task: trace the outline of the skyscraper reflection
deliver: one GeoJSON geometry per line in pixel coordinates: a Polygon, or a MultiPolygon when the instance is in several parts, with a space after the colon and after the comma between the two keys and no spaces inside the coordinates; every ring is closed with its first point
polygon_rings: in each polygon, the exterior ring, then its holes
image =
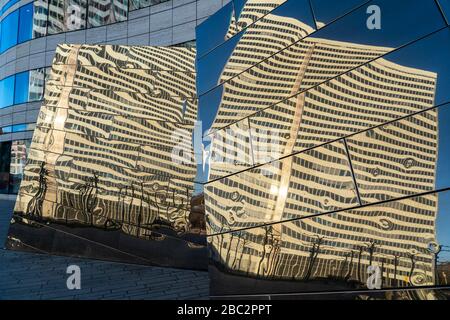
{"type": "MultiPolygon", "coordinates": [[[[182,250],[203,252],[204,230],[198,228],[198,216],[201,212],[191,212],[196,167],[193,161],[192,136],[197,110],[194,63],[195,50],[186,48],[131,47],[117,46],[59,45],[50,76],[47,82],[45,100],[40,112],[15,210],[15,220],[10,233],[10,247],[25,245],[18,236],[30,226],[42,228],[45,223],[59,230],[61,226],[72,226],[71,234],[81,236],[84,228],[91,228],[94,236],[82,235],[91,241],[105,232],[110,231],[147,241],[175,241],[182,250]]],[[[181,257],[177,264],[201,268],[201,260],[189,261],[181,257]]],[[[170,263],[162,256],[149,263],[170,263]]],[[[120,241],[111,248],[120,248],[120,241]]]]}
{"type": "Polygon", "coordinates": [[[339,41],[314,37],[312,27],[290,17],[276,16],[273,12],[241,36],[218,81],[222,94],[212,126],[209,180],[205,187],[205,195],[212,272],[218,272],[216,290],[221,293],[231,287],[227,275],[242,276],[259,280],[240,289],[236,278],[233,292],[252,288],[258,293],[277,291],[275,281],[290,280],[281,291],[292,292],[365,288],[377,277],[379,288],[433,285],[440,284],[436,277],[436,256],[440,246],[436,234],[438,195],[433,194],[365,207],[357,207],[435,190],[438,149],[438,110],[433,110],[438,75],[434,72],[394,62],[383,56],[394,48],[339,41]],[[279,43],[283,43],[284,49],[274,54],[269,50],[279,43]],[[423,110],[427,111],[391,124],[391,121],[423,110]],[[291,45],[293,35],[303,39],[291,45]]]}

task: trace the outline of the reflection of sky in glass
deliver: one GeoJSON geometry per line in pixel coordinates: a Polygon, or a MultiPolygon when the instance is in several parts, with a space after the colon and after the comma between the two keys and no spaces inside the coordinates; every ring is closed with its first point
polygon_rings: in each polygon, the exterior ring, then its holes
{"type": "Polygon", "coordinates": [[[322,25],[327,24],[339,18],[343,15],[349,12],[353,9],[371,0],[338,0],[340,1],[332,0],[311,0],[311,5],[315,15],[318,25],[322,25]]]}
{"type": "Polygon", "coordinates": [[[238,20],[247,1],[248,0],[233,0],[234,7],[235,11],[236,20],[238,20]]]}
{"type": "Polygon", "coordinates": [[[196,28],[196,38],[199,39],[196,44],[197,54],[197,59],[203,56],[211,50],[225,41],[229,25],[230,25],[233,13],[233,8],[232,3],[229,3],[211,17],[205,21],[196,28]]]}
{"type": "Polygon", "coordinates": [[[437,0],[446,17],[447,21],[450,21],[450,0],[437,0]]]}
{"type": "MultiPolygon", "coordinates": [[[[450,136],[450,105],[446,105],[439,108],[439,142],[437,172],[437,187],[449,187],[450,175],[449,157],[450,155],[450,143],[448,143],[448,139],[450,136]]],[[[450,246],[450,234],[449,230],[450,224],[450,191],[439,193],[439,208],[437,220],[437,236],[439,244],[450,246]]],[[[445,256],[447,260],[450,260],[450,253],[443,253],[441,257],[445,256]]],[[[447,77],[447,85],[450,84],[447,77]]]]}
{"type": "Polygon", "coordinates": [[[320,30],[316,33],[316,37],[362,44],[386,47],[398,47],[428,34],[438,29],[446,26],[441,14],[433,1],[413,0],[380,0],[376,1],[371,1],[369,5],[378,5],[381,10],[381,30],[369,30],[366,26],[367,19],[369,16],[366,12],[368,6],[363,6],[342,19],[320,30]]]}

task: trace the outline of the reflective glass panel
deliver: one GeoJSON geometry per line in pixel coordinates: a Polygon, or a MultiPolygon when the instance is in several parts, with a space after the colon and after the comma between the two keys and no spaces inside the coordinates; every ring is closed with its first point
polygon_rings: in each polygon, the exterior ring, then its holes
{"type": "MultiPolygon", "coordinates": [[[[209,243],[210,253],[210,273],[213,280],[211,288],[211,295],[232,295],[321,292],[326,291],[350,291],[383,289],[408,287],[415,288],[446,285],[447,268],[450,256],[448,252],[449,242],[448,230],[450,221],[447,213],[450,196],[450,192],[441,192],[370,206],[281,223],[212,236],[209,243]]],[[[402,299],[411,300],[420,297],[407,295],[402,299]]],[[[437,299],[438,297],[423,296],[419,299],[437,299]]]]}
{"type": "MultiPolygon", "coordinates": [[[[256,0],[233,0],[235,8],[236,14],[236,22],[238,30],[244,29],[256,21],[257,21],[276,8],[280,6],[288,0],[268,0],[264,1],[256,0]]],[[[297,2],[301,2],[309,5],[310,4],[301,0],[296,1],[289,1],[294,3],[297,2]]],[[[308,7],[302,7],[303,11],[308,7]]]]}
{"type": "Polygon", "coordinates": [[[140,8],[140,2],[142,1],[138,0],[129,0],[129,10],[132,11],[136,10],[140,8]]]}
{"type": "Polygon", "coordinates": [[[450,1],[448,0],[437,0],[438,3],[443,11],[444,14],[448,22],[449,20],[450,22],[450,1]]]}
{"type": "Polygon", "coordinates": [[[29,71],[29,78],[28,97],[28,101],[30,102],[35,101],[39,101],[43,99],[44,90],[45,76],[45,68],[40,68],[42,69],[38,69],[29,71]]]}
{"type": "MultiPolygon", "coordinates": [[[[314,40],[311,34],[300,42],[278,54],[227,81],[206,94],[200,96],[200,115],[206,130],[211,122],[213,131],[220,128],[227,128],[229,123],[236,123],[249,116],[254,135],[262,133],[261,144],[255,144],[253,148],[255,164],[259,164],[298,152],[335,139],[396,119],[450,100],[447,88],[450,77],[448,73],[450,69],[447,54],[449,47],[450,32],[448,28],[443,28],[419,40],[406,45],[396,50],[378,46],[370,46],[320,39],[308,49],[304,48],[300,51],[293,48],[314,40]],[[288,61],[294,54],[299,58],[295,60],[299,67],[293,67],[294,62],[281,64],[277,61],[288,61]]],[[[325,32],[348,17],[347,16],[319,30],[314,35],[325,32]]]]}
{"type": "MultiPolygon", "coordinates": [[[[201,61],[214,60],[215,54],[221,62],[223,56],[213,51],[199,60],[199,95],[217,94],[212,91],[205,94],[205,90],[212,90],[219,82],[227,81],[222,85],[223,95],[219,105],[208,105],[204,107],[200,104],[200,109],[205,108],[216,110],[217,114],[212,128],[219,128],[253,113],[263,108],[274,104],[293,95],[297,92],[310,88],[346,72],[371,60],[386,54],[418,38],[446,26],[441,15],[433,1],[418,1],[417,6],[411,6],[403,2],[405,10],[396,10],[403,0],[394,2],[390,1],[379,1],[384,12],[402,12],[393,16],[389,14],[384,16],[385,22],[382,29],[374,31],[365,27],[367,18],[366,8],[362,7],[335,22],[328,25],[281,51],[260,62],[251,60],[260,53],[255,47],[259,44],[252,41],[252,45],[243,45],[246,39],[244,34],[232,53],[226,53],[227,63],[221,74],[216,79],[216,69],[220,69],[219,64],[206,63],[201,67],[201,61]],[[417,17],[426,11],[435,18],[428,22],[425,18],[417,17]],[[208,73],[208,65],[213,71],[208,73]],[[416,23],[422,23],[419,28],[416,23]]],[[[266,41],[273,43],[272,39],[265,37],[266,41]]],[[[276,39],[285,37],[274,34],[276,39]]]]}
{"type": "Polygon", "coordinates": [[[29,72],[22,72],[24,73],[19,73],[15,75],[15,87],[14,100],[14,104],[18,104],[27,102],[28,101],[29,91],[29,72]]]}
{"type": "Polygon", "coordinates": [[[9,173],[10,169],[11,147],[11,141],[6,141],[8,142],[0,142],[0,194],[4,194],[8,193],[9,187],[9,173]]]}
{"type": "MultiPolygon", "coordinates": [[[[308,216],[356,206],[360,203],[354,182],[344,142],[340,141],[321,147],[259,167],[225,177],[209,183],[205,187],[206,210],[210,229],[209,234],[250,227],[258,225],[308,216]]],[[[210,180],[224,175],[220,170],[223,166],[228,170],[225,164],[216,165],[211,159],[210,180]]],[[[231,167],[237,164],[226,164],[231,167]]]]}
{"type": "MultiPolygon", "coordinates": [[[[194,60],[195,51],[184,48],[151,48],[141,47],[73,45],[64,44],[57,47],[51,77],[46,86],[44,104],[41,108],[16,202],[14,221],[10,229],[9,248],[20,249],[31,246],[52,254],[80,255],[118,261],[197,269],[206,268],[206,250],[203,195],[193,196],[202,189],[194,182],[196,167],[193,161],[192,137],[196,112],[194,60]],[[32,224],[22,224],[25,218],[32,224]]],[[[19,125],[12,130],[26,130],[29,126],[19,125]]]]}
{"type": "Polygon", "coordinates": [[[1,127],[0,130],[0,134],[2,134],[11,133],[12,131],[12,126],[3,126],[5,127],[1,127]]]}
{"type": "Polygon", "coordinates": [[[20,183],[22,179],[27,158],[27,152],[31,142],[30,140],[17,140],[12,142],[11,149],[10,179],[9,184],[10,182],[9,193],[17,194],[20,186],[20,183]]]}
{"type": "Polygon", "coordinates": [[[339,1],[327,0],[310,0],[311,4],[316,20],[317,27],[320,28],[331,22],[340,18],[344,15],[349,13],[354,9],[365,4],[369,5],[371,4],[369,0],[343,0],[339,1]]]}
{"type": "Polygon", "coordinates": [[[0,12],[2,14],[11,7],[19,1],[20,0],[11,0],[7,1],[1,9],[0,12]]]}
{"type": "Polygon", "coordinates": [[[205,54],[216,47],[222,44],[230,38],[229,27],[232,22],[232,18],[234,14],[234,8],[232,3],[230,2],[196,28],[197,48],[197,54],[198,58],[202,57],[205,54]]]}
{"type": "Polygon", "coordinates": [[[30,3],[26,5],[21,7],[19,11],[19,21],[20,21],[18,37],[18,43],[22,43],[23,42],[31,39],[33,34],[33,3],[30,3]]]}
{"type": "Polygon", "coordinates": [[[34,1],[33,28],[33,38],[36,38],[47,35],[47,24],[48,15],[49,14],[48,7],[49,5],[47,0],[36,0],[38,1],[34,1]]]}
{"type": "Polygon", "coordinates": [[[126,20],[128,16],[128,0],[88,0],[88,23],[89,27],[95,27],[109,24],[126,20]]]}
{"type": "Polygon", "coordinates": [[[54,34],[62,32],[75,30],[82,29],[86,27],[86,16],[87,0],[71,0],[67,1],[63,0],[49,0],[48,15],[48,34],[54,34]]]}
{"type": "Polygon", "coordinates": [[[0,108],[3,108],[14,104],[14,94],[15,76],[13,75],[0,81],[0,108]]]}
{"type": "Polygon", "coordinates": [[[11,47],[17,44],[18,33],[19,25],[18,27],[19,14],[19,10],[14,11],[5,18],[2,21],[1,35],[0,52],[4,52],[11,47]]]}
{"type": "Polygon", "coordinates": [[[388,200],[450,187],[450,178],[447,164],[450,158],[450,150],[446,141],[447,136],[450,131],[448,123],[450,118],[450,105],[446,104],[395,122],[389,123],[347,138],[348,147],[362,203],[370,203],[388,200]]]}

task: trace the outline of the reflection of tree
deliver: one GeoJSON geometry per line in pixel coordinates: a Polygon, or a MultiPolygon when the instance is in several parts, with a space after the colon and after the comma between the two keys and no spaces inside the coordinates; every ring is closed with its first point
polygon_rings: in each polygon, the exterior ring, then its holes
{"type": "Polygon", "coordinates": [[[262,251],[261,257],[258,264],[257,273],[257,277],[261,276],[260,275],[262,263],[264,262],[266,255],[266,245],[268,244],[269,236],[270,235],[272,234],[273,230],[272,231],[272,226],[264,226],[264,231],[265,233],[263,239],[264,239],[262,244],[263,248],[263,253],[262,251]]]}
{"type": "MultiPolygon", "coordinates": [[[[242,234],[241,230],[238,235],[238,240],[236,246],[234,258],[233,263],[231,265],[231,269],[235,269],[237,267],[235,266],[237,261],[239,248],[240,243],[242,238],[241,234],[242,234]]],[[[242,258],[242,254],[241,252],[241,256],[242,258]]]]}
{"type": "Polygon", "coordinates": [[[32,198],[28,204],[27,209],[27,215],[38,219],[42,219],[43,214],[42,209],[47,190],[47,180],[46,175],[48,174],[48,170],[45,167],[45,162],[42,162],[40,166],[39,173],[39,183],[38,190],[32,198]]]}
{"type": "Polygon", "coordinates": [[[245,251],[247,242],[247,238],[245,237],[243,237],[242,249],[241,254],[239,260],[238,270],[241,270],[241,265],[245,251]]]}
{"type": "Polygon", "coordinates": [[[312,271],[318,255],[320,251],[320,246],[323,244],[324,238],[317,235],[316,234],[316,239],[311,248],[307,266],[307,270],[303,280],[308,281],[312,275],[312,271]]]}
{"type": "Polygon", "coordinates": [[[354,252],[355,251],[351,250],[351,258],[349,264],[349,265],[347,273],[344,278],[347,282],[351,277],[353,270],[353,266],[354,252]]]}
{"type": "Polygon", "coordinates": [[[143,212],[144,208],[143,207],[143,203],[145,198],[144,191],[144,184],[141,180],[140,185],[140,200],[139,211],[137,221],[136,236],[139,237],[140,235],[142,220],[143,212]]]}
{"type": "MultiPolygon", "coordinates": [[[[190,198],[189,188],[186,188],[186,193],[179,194],[177,190],[166,187],[162,187],[155,182],[150,188],[146,187],[144,182],[140,180],[138,188],[132,184],[120,187],[117,201],[120,214],[119,223],[125,223],[130,226],[134,226],[138,229],[132,232],[137,236],[140,236],[142,229],[150,230],[157,227],[164,226],[169,227],[180,235],[188,231],[188,214],[190,209],[189,196],[190,198]],[[136,213],[136,218],[133,220],[133,213],[136,213]]],[[[201,225],[205,226],[205,222],[201,225]]]]}
{"type": "Polygon", "coordinates": [[[376,243],[375,241],[371,241],[366,244],[366,247],[369,253],[369,266],[371,266],[373,261],[373,257],[376,247],[376,243]]]}
{"type": "Polygon", "coordinates": [[[271,270],[272,279],[273,278],[275,278],[278,267],[281,260],[281,256],[280,251],[281,251],[280,244],[280,240],[275,238],[273,238],[272,241],[272,248],[271,252],[272,260],[270,267],[267,269],[271,270]]]}
{"type": "Polygon", "coordinates": [[[353,259],[354,253],[352,249],[350,252],[345,255],[345,258],[340,271],[339,273],[340,277],[346,281],[350,278],[351,273],[352,269],[353,259]],[[344,270],[347,269],[347,272],[344,276],[344,270]],[[349,258],[350,256],[350,260],[349,258]]]}
{"type": "Polygon", "coordinates": [[[364,247],[362,246],[358,246],[358,253],[357,270],[357,279],[360,283],[361,281],[361,261],[363,250],[364,252],[364,247]]]}
{"type": "Polygon", "coordinates": [[[416,265],[416,261],[415,256],[417,254],[411,253],[409,256],[411,262],[411,266],[410,270],[408,274],[408,279],[410,284],[414,284],[412,282],[412,277],[415,270],[416,265]]]}
{"type": "Polygon", "coordinates": [[[397,273],[398,267],[399,257],[398,255],[394,255],[394,286],[397,286],[397,273]]]}
{"type": "Polygon", "coordinates": [[[85,222],[92,226],[94,225],[93,221],[94,217],[94,210],[98,204],[98,197],[97,199],[98,191],[98,174],[94,172],[93,177],[87,178],[84,184],[78,187],[81,209],[85,217],[85,222]]]}

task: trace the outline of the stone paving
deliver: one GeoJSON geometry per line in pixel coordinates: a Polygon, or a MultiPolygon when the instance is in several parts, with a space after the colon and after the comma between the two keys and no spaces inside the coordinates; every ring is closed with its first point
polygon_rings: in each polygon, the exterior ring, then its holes
{"type": "MultiPolygon", "coordinates": [[[[141,266],[74,258],[11,251],[0,249],[0,300],[25,299],[37,300],[42,299],[182,299],[208,299],[209,291],[209,282],[208,273],[204,272],[166,268],[141,266]],[[67,277],[66,270],[69,265],[78,265],[81,270],[81,290],[68,290],[66,285],[67,277]]],[[[6,238],[13,204],[11,201],[0,200],[0,242],[2,246],[6,238]]]]}

